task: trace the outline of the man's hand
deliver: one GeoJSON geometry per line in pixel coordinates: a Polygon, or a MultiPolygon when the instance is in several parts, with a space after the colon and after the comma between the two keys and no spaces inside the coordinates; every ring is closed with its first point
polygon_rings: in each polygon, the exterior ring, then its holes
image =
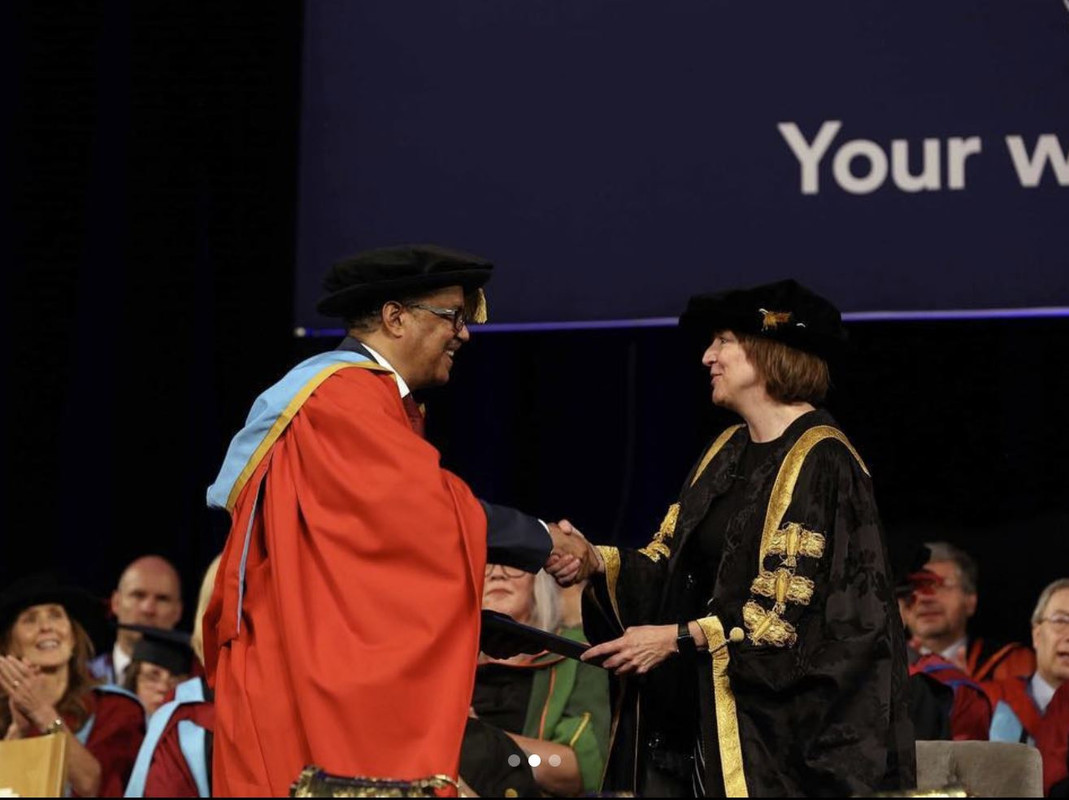
{"type": "Polygon", "coordinates": [[[553,543],[553,549],[544,567],[560,586],[566,587],[587,579],[592,573],[604,571],[604,564],[598,552],[586,539],[579,530],[566,520],[562,520],[558,523],[549,523],[548,527],[553,543]]]}

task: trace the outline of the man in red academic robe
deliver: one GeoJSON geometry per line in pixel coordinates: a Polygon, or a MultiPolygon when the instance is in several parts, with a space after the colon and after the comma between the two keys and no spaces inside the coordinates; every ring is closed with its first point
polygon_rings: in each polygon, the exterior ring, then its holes
{"type": "Polygon", "coordinates": [[[233,440],[217,480],[208,492],[209,504],[229,509],[233,523],[204,625],[206,667],[216,695],[213,790],[216,795],[285,795],[303,767],[312,763],[332,773],[411,780],[441,774],[455,779],[477,658],[482,584],[488,544],[496,561],[535,571],[546,563],[565,582],[586,573],[585,548],[558,529],[512,510],[480,503],[461,479],[440,467],[438,451],[422,437],[422,416],[410,392],[446,383],[457,350],[470,338],[465,323],[486,318],[482,289],[493,267],[481,257],[421,244],[370,251],[336,265],[327,277],[319,312],[344,318],[350,334],[340,349],[305,360],[255,401],[244,429],[233,440]]]}
{"type": "Polygon", "coordinates": [[[989,694],[995,707],[990,732],[991,740],[1029,743],[1037,746],[1043,758],[1045,793],[1054,796],[1066,796],[1069,792],[1067,757],[1069,749],[1069,622],[1069,578],[1062,578],[1049,584],[1041,593],[1032,615],[1032,637],[1036,655],[1036,672],[1027,678],[1010,678],[985,684],[984,688],[989,694]]]}

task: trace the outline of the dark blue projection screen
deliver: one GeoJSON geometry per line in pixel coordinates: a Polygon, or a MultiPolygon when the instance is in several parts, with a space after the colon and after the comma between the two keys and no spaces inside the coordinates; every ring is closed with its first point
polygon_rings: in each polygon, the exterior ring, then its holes
{"type": "Polygon", "coordinates": [[[1062,0],[824,0],[820,2],[709,0],[522,0],[309,2],[306,14],[302,111],[296,324],[309,329],[338,326],[313,312],[323,273],[333,261],[362,249],[402,242],[437,242],[480,253],[498,265],[489,291],[491,322],[568,322],[672,317],[693,292],[795,276],[851,312],[1052,308],[1069,306],[1069,12],[1062,0]]]}

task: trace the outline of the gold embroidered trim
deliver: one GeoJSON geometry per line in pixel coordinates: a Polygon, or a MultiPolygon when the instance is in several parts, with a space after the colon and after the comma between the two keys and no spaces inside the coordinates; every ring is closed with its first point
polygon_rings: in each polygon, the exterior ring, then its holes
{"type": "Polygon", "coordinates": [[[599,545],[595,547],[600,554],[605,564],[605,570],[606,584],[613,611],[616,616],[617,623],[623,628],[622,618],[620,612],[617,599],[617,587],[621,566],[621,556],[618,548],[610,546],[599,545]]]}
{"type": "Polygon", "coordinates": [[[343,362],[326,367],[317,373],[296,393],[287,406],[281,413],[258,446],[235,482],[228,497],[226,505],[228,511],[232,513],[238,497],[267,452],[274,444],[313,392],[329,377],[339,370],[352,367],[390,373],[390,370],[374,362],[343,362]]]}
{"type": "Polygon", "coordinates": [[[680,508],[679,502],[672,504],[667,511],[658,531],[648,545],[637,551],[656,562],[662,557],[669,558],[671,554],[667,542],[674,534],[680,508]]]}
{"type": "Polygon", "coordinates": [[[792,522],[773,533],[770,540],[767,555],[784,555],[784,565],[792,569],[797,566],[797,556],[819,559],[823,556],[826,540],[823,534],[810,530],[798,523],[792,522]]]}
{"type": "Polygon", "coordinates": [[[731,426],[723,431],[715,440],[703,456],[690,485],[693,486],[702,474],[712,459],[723,447],[727,442],[743,425],[742,424],[731,426]]]}
{"type": "Polygon", "coordinates": [[[805,459],[813,448],[822,441],[828,438],[834,438],[843,444],[855,458],[866,475],[870,474],[865,464],[844,434],[836,428],[824,425],[812,428],[805,432],[792,447],[785,458],[779,470],[773,487],[764,525],[758,563],[758,570],[762,568],[765,558],[769,553],[772,540],[776,532],[780,530],[783,518],[791,502],[795,486],[805,459]]]}
{"type": "Polygon", "coordinates": [[[797,634],[793,626],[784,620],[774,611],[768,611],[751,599],[743,606],[743,619],[749,634],[749,639],[754,645],[769,644],[779,647],[791,647],[797,642],[797,634]]]}
{"type": "Polygon", "coordinates": [[[794,575],[790,569],[781,568],[773,572],[763,571],[754,579],[751,589],[751,593],[773,599],[775,603],[774,612],[782,614],[788,602],[804,605],[808,605],[812,598],[815,586],[814,582],[808,578],[794,575]]]}
{"type": "Polygon", "coordinates": [[[798,522],[782,524],[806,457],[817,444],[829,438],[837,440],[849,450],[867,476],[870,472],[843,432],[831,426],[824,425],[815,427],[802,434],[786,455],[774,482],[764,523],[758,561],[758,574],[751,586],[751,594],[772,599],[774,605],[770,611],[752,599],[743,607],[743,616],[750,640],[754,645],[769,644],[779,647],[789,647],[797,642],[797,633],[794,627],[782,617],[789,603],[809,605],[816,587],[812,580],[795,575],[799,557],[818,559],[823,557],[827,542],[825,534],[808,529],[798,522]],[[767,556],[781,556],[780,565],[773,572],[765,568],[767,556]]]}
{"type": "Polygon", "coordinates": [[[662,557],[668,559],[671,555],[671,551],[667,546],[661,542],[654,541],[645,547],[639,548],[637,552],[649,558],[655,562],[659,561],[662,557]]]}
{"type": "Polygon", "coordinates": [[[721,622],[716,616],[699,619],[697,623],[706,637],[712,661],[712,678],[718,740],[725,792],[727,797],[748,797],[748,789],[745,776],[735,699],[730,684],[728,669],[730,663],[729,642],[724,633],[721,622]]]}
{"type": "MultiPolygon", "coordinates": [[[[672,503],[668,509],[658,531],[646,546],[638,549],[638,552],[656,562],[663,558],[667,559],[671,557],[671,550],[668,542],[674,535],[680,511],[680,503],[672,503]]],[[[714,441],[703,455],[690,485],[693,486],[716,454],[720,451],[731,437],[743,425],[735,425],[724,430],[714,441]]]]}

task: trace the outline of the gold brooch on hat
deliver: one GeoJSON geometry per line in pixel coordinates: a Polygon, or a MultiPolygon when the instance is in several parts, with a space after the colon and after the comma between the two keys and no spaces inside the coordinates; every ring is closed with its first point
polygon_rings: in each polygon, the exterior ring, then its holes
{"type": "Polygon", "coordinates": [[[763,308],[757,309],[762,315],[763,319],[762,324],[762,331],[777,329],[782,324],[790,323],[792,316],[792,312],[787,312],[769,311],[763,308]]]}

